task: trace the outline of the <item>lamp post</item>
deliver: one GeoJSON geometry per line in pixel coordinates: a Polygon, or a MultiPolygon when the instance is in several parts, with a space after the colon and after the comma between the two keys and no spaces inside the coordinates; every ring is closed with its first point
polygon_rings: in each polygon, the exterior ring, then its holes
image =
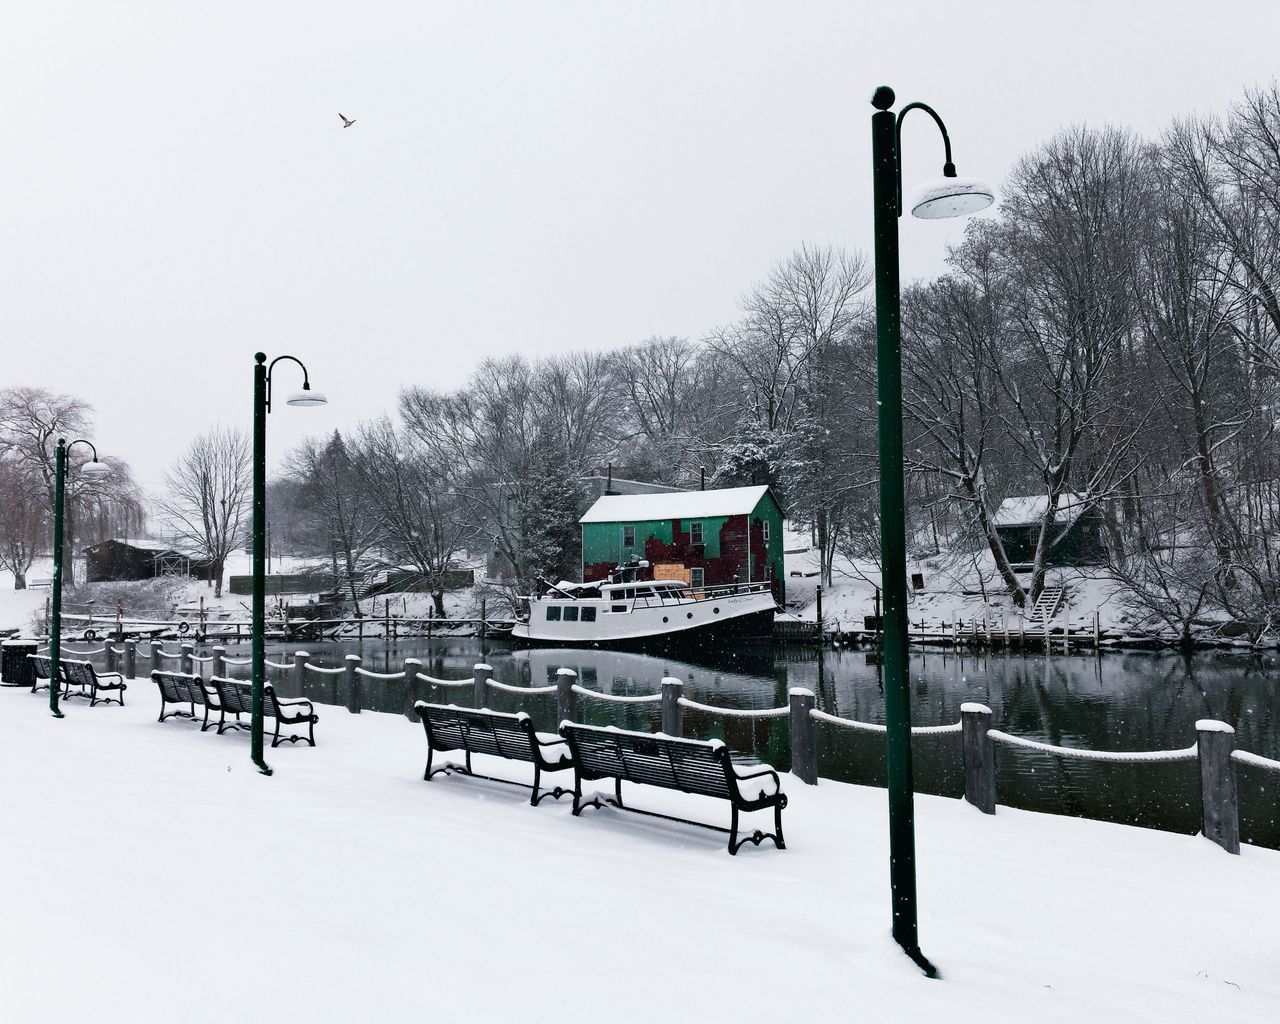
{"type": "Polygon", "coordinates": [[[50,633],[50,710],[55,719],[64,717],[59,707],[58,697],[60,669],[60,648],[65,486],[69,450],[78,444],[86,445],[92,452],[92,460],[81,467],[81,475],[92,480],[111,474],[110,468],[98,460],[96,448],[90,441],[78,439],[68,444],[65,438],[59,438],[55,455],[54,529],[53,544],[54,565],[51,600],[50,633]]]}
{"type": "Polygon", "coordinates": [[[291,394],[285,403],[292,406],[316,406],[326,404],[327,400],[321,392],[311,390],[306,366],[294,356],[286,355],[278,356],[267,365],[267,355],[259,352],[255,355],[254,378],[254,416],[252,506],[252,564],[251,669],[252,689],[251,718],[251,758],[264,776],[272,774],[271,768],[265,763],[263,749],[263,690],[265,678],[265,559],[266,537],[266,416],[271,410],[272,373],[276,363],[286,360],[296,363],[303,372],[302,390],[291,394]]]}
{"type": "Polygon", "coordinates": [[[907,619],[906,545],[902,405],[898,219],[902,213],[901,122],[909,111],[920,108],[930,114],[942,133],[945,150],[943,177],[921,187],[912,203],[912,215],[927,219],[966,215],[991,205],[995,193],[979,180],[956,178],[949,138],[941,118],[924,103],[911,103],[895,114],[891,109],[896,97],[892,89],[882,85],[873,94],[872,136],[877,326],[877,367],[883,610],[883,654],[889,811],[892,935],[904,950],[931,978],[938,972],[920,950],[917,924],[907,619]]]}

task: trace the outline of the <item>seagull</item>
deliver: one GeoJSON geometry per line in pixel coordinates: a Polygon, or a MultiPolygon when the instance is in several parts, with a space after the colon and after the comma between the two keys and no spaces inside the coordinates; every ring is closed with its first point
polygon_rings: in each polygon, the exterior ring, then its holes
{"type": "Polygon", "coordinates": [[[355,119],[347,119],[340,111],[338,115],[343,122],[343,128],[348,128],[357,122],[355,119]]]}

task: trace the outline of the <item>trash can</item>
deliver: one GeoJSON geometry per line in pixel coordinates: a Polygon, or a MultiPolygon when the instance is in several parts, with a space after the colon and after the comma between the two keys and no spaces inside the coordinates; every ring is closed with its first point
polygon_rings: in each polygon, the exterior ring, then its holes
{"type": "Polygon", "coordinates": [[[20,686],[31,687],[34,682],[34,674],[28,655],[37,654],[38,644],[34,640],[11,639],[0,642],[0,684],[8,686],[20,686]]]}

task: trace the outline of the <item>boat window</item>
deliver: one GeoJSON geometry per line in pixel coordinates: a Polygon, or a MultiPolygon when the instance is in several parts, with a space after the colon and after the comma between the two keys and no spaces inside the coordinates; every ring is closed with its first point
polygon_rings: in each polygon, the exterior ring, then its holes
{"type": "Polygon", "coordinates": [[[592,622],[596,621],[596,608],[592,607],[583,607],[581,610],[581,621],[586,622],[592,622]]]}
{"type": "Polygon", "coordinates": [[[548,606],[546,610],[546,621],[559,621],[561,618],[561,608],[558,606],[548,606]]]}
{"type": "Polygon", "coordinates": [[[636,588],[626,588],[623,592],[624,599],[633,600],[636,595],[636,588]]]}
{"type": "Polygon", "coordinates": [[[634,596],[638,598],[646,598],[654,596],[653,588],[647,587],[637,587],[634,592],[634,596]]]}
{"type": "Polygon", "coordinates": [[[579,608],[570,606],[563,609],[563,617],[564,621],[578,621],[579,608]]]}
{"type": "Polygon", "coordinates": [[[611,612],[617,613],[622,612],[626,612],[627,608],[626,604],[615,604],[611,606],[611,612]]]}
{"type": "Polygon", "coordinates": [[[704,543],[703,532],[703,523],[699,521],[690,523],[690,543],[700,545],[704,543]]]}

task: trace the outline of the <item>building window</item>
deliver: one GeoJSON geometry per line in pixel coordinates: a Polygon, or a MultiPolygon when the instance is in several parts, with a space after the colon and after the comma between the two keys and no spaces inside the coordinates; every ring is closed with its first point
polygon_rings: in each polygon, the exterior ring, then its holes
{"type": "Polygon", "coordinates": [[[561,608],[557,606],[548,606],[546,610],[546,617],[547,621],[559,621],[561,618],[561,608]]]}
{"type": "Polygon", "coordinates": [[[764,541],[767,545],[770,541],[770,522],[767,520],[762,521],[763,536],[764,541]]]}
{"type": "Polygon", "coordinates": [[[701,522],[694,522],[690,524],[690,543],[696,545],[702,545],[704,542],[704,524],[701,522]]]}
{"type": "Polygon", "coordinates": [[[691,585],[694,590],[701,590],[705,584],[705,569],[702,567],[693,567],[691,570],[691,585]]]}
{"type": "Polygon", "coordinates": [[[581,610],[581,622],[595,622],[596,620],[597,609],[594,607],[583,607],[581,610]]]}
{"type": "Polygon", "coordinates": [[[579,609],[576,607],[570,606],[564,608],[563,613],[564,621],[574,622],[578,621],[579,615],[579,609]]]}

